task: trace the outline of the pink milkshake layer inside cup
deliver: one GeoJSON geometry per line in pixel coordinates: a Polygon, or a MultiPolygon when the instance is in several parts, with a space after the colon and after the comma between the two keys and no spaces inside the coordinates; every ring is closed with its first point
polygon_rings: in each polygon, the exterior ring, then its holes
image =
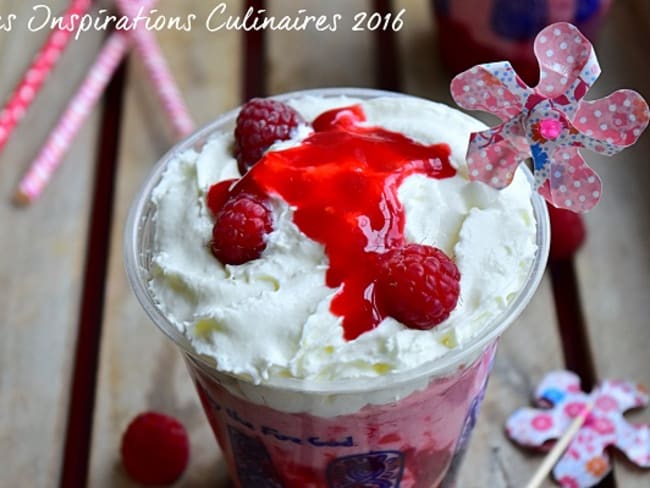
{"type": "Polygon", "coordinates": [[[494,342],[474,363],[449,376],[434,379],[425,387],[397,401],[379,405],[369,404],[352,414],[323,417],[302,413],[288,413],[247,401],[231,393],[221,382],[222,378],[188,358],[188,363],[207,416],[238,485],[246,488],[261,487],[348,488],[354,487],[409,488],[429,488],[439,486],[445,476],[448,483],[452,475],[448,468],[460,461],[480,407],[496,346],[494,342]]]}

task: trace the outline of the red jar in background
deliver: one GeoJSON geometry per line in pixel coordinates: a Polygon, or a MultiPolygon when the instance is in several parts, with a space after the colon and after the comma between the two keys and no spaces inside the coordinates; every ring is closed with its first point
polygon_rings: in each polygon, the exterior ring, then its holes
{"type": "Polygon", "coordinates": [[[536,34],[547,25],[561,21],[567,21],[577,26],[592,42],[600,24],[613,0],[432,0],[435,14],[442,62],[455,74],[480,63],[504,60],[509,60],[517,72],[530,86],[534,86],[538,79],[538,69],[532,46],[536,34]]]}

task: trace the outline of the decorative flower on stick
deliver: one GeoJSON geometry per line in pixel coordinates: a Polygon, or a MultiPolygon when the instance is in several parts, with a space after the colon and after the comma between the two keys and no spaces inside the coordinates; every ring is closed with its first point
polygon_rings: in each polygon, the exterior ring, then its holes
{"type": "Polygon", "coordinates": [[[482,181],[496,188],[503,188],[510,183],[517,167],[523,160],[532,157],[536,189],[554,206],[569,209],[575,212],[587,212],[598,202],[601,194],[601,183],[599,177],[586,163],[579,152],[579,148],[585,148],[598,153],[610,156],[635,143],[650,119],[648,105],[638,93],[628,89],[619,90],[602,99],[587,101],[582,99],[601,72],[591,43],[572,24],[562,22],[548,26],[539,33],[534,44],[534,51],[540,65],[540,82],[535,88],[529,87],[519,78],[508,61],[490,63],[476,66],[456,76],[451,83],[452,96],[458,105],[467,109],[490,112],[504,121],[500,126],[471,134],[467,157],[471,178],[482,181]]]}
{"type": "Polygon", "coordinates": [[[553,470],[554,478],[565,488],[585,488],[594,486],[607,475],[611,468],[609,457],[605,450],[609,446],[615,446],[640,467],[650,468],[650,424],[629,424],[622,415],[626,410],[649,405],[648,391],[642,385],[621,381],[602,381],[595,390],[588,394],[581,391],[579,377],[568,371],[555,371],[546,375],[537,390],[535,395],[538,405],[551,408],[540,409],[523,408],[511,415],[506,424],[507,435],[520,445],[545,449],[549,447],[549,441],[560,438],[571,422],[589,406],[592,410],[553,470]]]}

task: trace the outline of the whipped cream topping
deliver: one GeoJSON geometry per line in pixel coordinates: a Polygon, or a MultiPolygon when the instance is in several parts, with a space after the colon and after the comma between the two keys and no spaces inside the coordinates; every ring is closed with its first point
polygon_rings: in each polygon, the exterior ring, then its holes
{"type": "MultiPolygon", "coordinates": [[[[464,160],[469,133],[485,128],[480,122],[444,105],[406,97],[381,98],[365,101],[343,98],[304,97],[289,102],[309,121],[328,109],[360,103],[367,117],[366,124],[401,133],[422,144],[447,143],[451,148],[451,161],[458,171],[453,178],[437,179],[415,173],[404,180],[397,193],[406,213],[405,234],[407,241],[437,246],[454,259],[461,273],[459,304],[447,320],[430,330],[412,330],[388,316],[375,328],[350,341],[344,339],[341,318],[330,313],[330,303],[337,290],[324,285],[328,261],[322,245],[306,237],[292,221],[293,209],[279,197],[271,197],[274,227],[261,258],[239,265],[222,265],[211,253],[209,246],[214,220],[205,202],[209,186],[222,180],[240,177],[232,154],[233,132],[215,134],[200,152],[186,151],[169,163],[151,198],[156,207],[154,242],[150,290],[159,307],[189,340],[196,352],[214,360],[217,368],[259,384],[275,377],[290,377],[320,382],[349,378],[377,377],[411,369],[462,346],[508,306],[526,281],[536,252],[535,238],[536,228],[530,201],[531,187],[522,171],[517,172],[512,184],[500,192],[479,182],[469,181],[464,160]]],[[[296,145],[311,132],[308,127],[300,127],[292,140],[273,145],[272,151],[296,145]]]]}

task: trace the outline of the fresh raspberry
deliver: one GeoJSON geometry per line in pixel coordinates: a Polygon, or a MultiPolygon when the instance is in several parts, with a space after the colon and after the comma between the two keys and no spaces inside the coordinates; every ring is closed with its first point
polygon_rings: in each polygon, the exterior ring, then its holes
{"type": "Polygon", "coordinates": [[[379,273],[376,288],[376,296],[380,309],[408,327],[423,330],[430,329],[447,318],[456,305],[459,295],[459,287],[460,274],[454,262],[442,251],[435,247],[417,244],[409,244],[388,251],[379,258],[379,273]]]}
{"type": "Polygon", "coordinates": [[[262,197],[251,193],[240,193],[226,201],[226,202],[216,216],[216,220],[213,230],[213,239],[211,245],[212,251],[216,258],[224,264],[241,264],[259,258],[266,246],[265,236],[272,231],[272,218],[271,211],[262,197]]]}
{"type": "Polygon", "coordinates": [[[548,204],[551,228],[551,235],[550,258],[554,260],[569,259],[575,254],[582,245],[586,237],[586,229],[581,215],[565,209],[557,208],[548,204]]]}
{"type": "Polygon", "coordinates": [[[147,412],[139,415],[132,420],[122,437],[121,452],[122,461],[125,469],[133,480],[144,485],[160,485],[171,484],[181,476],[187,465],[189,457],[189,442],[187,434],[182,424],[175,419],[164,414],[153,412],[147,412]]]}
{"type": "Polygon", "coordinates": [[[268,99],[253,98],[244,105],[237,118],[235,132],[235,155],[237,159],[239,170],[242,175],[260,159],[265,151],[275,142],[290,139],[292,131],[299,125],[305,123],[301,115],[291,107],[279,101],[268,99]]]}

